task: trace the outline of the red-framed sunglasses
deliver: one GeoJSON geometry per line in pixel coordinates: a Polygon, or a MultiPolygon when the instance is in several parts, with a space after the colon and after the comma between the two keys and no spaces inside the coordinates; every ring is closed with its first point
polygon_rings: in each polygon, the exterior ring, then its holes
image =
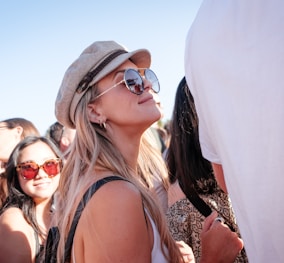
{"type": "Polygon", "coordinates": [[[16,169],[19,175],[21,175],[24,179],[25,180],[30,180],[34,179],[37,175],[40,169],[42,168],[48,176],[50,178],[54,177],[60,173],[62,166],[62,160],[59,158],[55,159],[51,159],[47,160],[41,165],[40,165],[33,161],[28,161],[21,163],[17,165],[16,169]]]}

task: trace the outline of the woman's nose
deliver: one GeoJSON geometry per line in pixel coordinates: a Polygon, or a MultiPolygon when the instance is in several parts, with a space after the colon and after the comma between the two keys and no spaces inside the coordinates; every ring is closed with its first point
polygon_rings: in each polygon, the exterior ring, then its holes
{"type": "Polygon", "coordinates": [[[144,77],[143,76],[144,90],[152,89],[152,82],[144,77]]]}
{"type": "Polygon", "coordinates": [[[40,168],[36,177],[37,178],[44,178],[48,177],[48,174],[44,171],[43,167],[40,167],[40,168]]]}

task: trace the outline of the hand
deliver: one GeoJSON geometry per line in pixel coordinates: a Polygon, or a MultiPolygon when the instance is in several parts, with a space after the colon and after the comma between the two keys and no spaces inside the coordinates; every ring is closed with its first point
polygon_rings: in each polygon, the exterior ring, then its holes
{"type": "Polygon", "coordinates": [[[193,253],[191,247],[187,245],[184,241],[176,241],[177,246],[178,246],[183,257],[183,261],[186,263],[195,263],[195,261],[193,253]]]}
{"type": "Polygon", "coordinates": [[[243,242],[236,233],[231,231],[228,226],[221,222],[216,220],[217,216],[217,212],[215,210],[210,216],[206,218],[204,224],[203,229],[201,233],[201,241],[202,253],[200,263],[207,263],[211,262],[218,263],[227,263],[234,262],[237,256],[243,247],[243,242]]]}

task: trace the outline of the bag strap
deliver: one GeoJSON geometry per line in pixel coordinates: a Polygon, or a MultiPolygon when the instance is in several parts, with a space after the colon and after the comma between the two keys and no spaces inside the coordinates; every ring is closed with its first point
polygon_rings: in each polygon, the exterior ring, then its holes
{"type": "Polygon", "coordinates": [[[96,182],[91,186],[89,188],[85,193],[78,206],[75,213],[71,226],[65,245],[64,261],[62,262],[70,262],[71,256],[71,251],[73,243],[73,240],[75,232],[77,226],[82,212],[87,203],[91,198],[94,193],[102,186],[107,183],[111,181],[119,180],[123,180],[127,181],[127,180],[121,177],[117,176],[109,176],[99,180],[96,182]]]}
{"type": "MultiPolygon", "coordinates": [[[[209,216],[212,212],[212,210],[209,206],[198,194],[195,189],[190,189],[190,190],[185,187],[181,186],[183,185],[179,183],[180,186],[182,190],[185,194],[187,198],[195,207],[201,214],[205,217],[209,216]]],[[[230,231],[236,232],[235,228],[226,220],[226,225],[232,230],[230,231]]]]}
{"type": "Polygon", "coordinates": [[[209,216],[212,212],[212,210],[206,202],[202,199],[200,197],[196,191],[194,190],[196,189],[189,189],[185,187],[184,188],[180,182],[179,184],[182,190],[185,194],[187,198],[195,207],[201,214],[205,217],[209,216]]]}

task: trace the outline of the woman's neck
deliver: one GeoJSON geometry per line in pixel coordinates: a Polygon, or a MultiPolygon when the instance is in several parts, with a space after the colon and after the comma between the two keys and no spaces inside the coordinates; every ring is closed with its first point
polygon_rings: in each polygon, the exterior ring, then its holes
{"type": "Polygon", "coordinates": [[[139,152],[141,140],[141,135],[140,135],[136,133],[122,133],[116,132],[112,137],[113,142],[124,158],[126,162],[133,171],[136,171],[137,167],[137,163],[139,152]]]}
{"type": "Polygon", "coordinates": [[[36,217],[38,224],[42,230],[43,232],[47,232],[48,228],[49,229],[51,222],[51,207],[52,203],[51,199],[46,199],[36,203],[36,217]]]}

